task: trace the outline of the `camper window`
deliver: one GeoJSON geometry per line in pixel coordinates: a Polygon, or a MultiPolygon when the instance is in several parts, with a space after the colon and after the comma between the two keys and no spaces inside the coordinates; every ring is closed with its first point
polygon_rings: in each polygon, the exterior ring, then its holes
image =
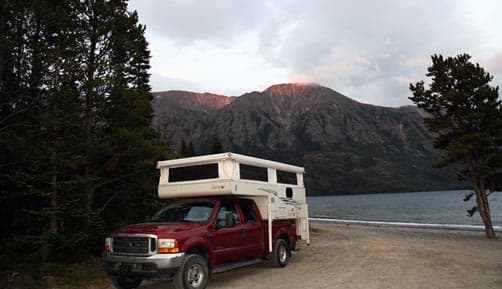
{"type": "Polygon", "coordinates": [[[288,184],[297,185],[297,178],[295,173],[288,172],[284,171],[277,170],[277,182],[279,183],[288,184]]]}
{"type": "Polygon", "coordinates": [[[253,166],[249,165],[239,164],[240,176],[241,179],[254,180],[268,182],[268,177],[267,168],[253,166]]]}
{"type": "Polygon", "coordinates": [[[218,178],[218,163],[213,163],[215,164],[210,164],[200,165],[181,167],[169,168],[169,182],[191,181],[195,180],[208,179],[218,178]]]}

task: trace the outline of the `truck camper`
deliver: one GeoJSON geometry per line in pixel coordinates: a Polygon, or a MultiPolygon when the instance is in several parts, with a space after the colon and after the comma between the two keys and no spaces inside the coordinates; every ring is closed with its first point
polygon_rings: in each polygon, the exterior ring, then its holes
{"type": "Polygon", "coordinates": [[[105,249],[103,256],[105,267],[115,286],[120,289],[128,289],[137,288],[144,279],[172,279],[177,289],[205,288],[211,274],[221,272],[267,260],[275,267],[285,267],[291,255],[291,250],[299,250],[298,241],[309,243],[308,210],[303,180],[304,168],[282,163],[228,152],[224,153],[177,159],[157,162],[157,167],[160,171],[158,190],[159,198],[170,200],[169,204],[163,208],[146,223],[132,225],[117,229],[105,241],[105,249]]]}

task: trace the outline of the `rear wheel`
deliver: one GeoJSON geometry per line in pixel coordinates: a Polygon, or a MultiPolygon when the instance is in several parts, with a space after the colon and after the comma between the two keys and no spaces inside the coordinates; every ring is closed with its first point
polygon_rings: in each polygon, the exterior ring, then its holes
{"type": "Polygon", "coordinates": [[[133,289],[138,288],[142,281],[141,279],[136,279],[125,277],[112,277],[112,281],[114,285],[117,289],[133,289]]]}
{"type": "Polygon", "coordinates": [[[290,251],[289,247],[287,243],[284,239],[278,239],[276,243],[271,257],[272,265],[275,267],[285,267],[288,263],[290,255],[290,251]]]}
{"type": "Polygon", "coordinates": [[[185,259],[182,265],[176,274],[174,278],[174,284],[177,289],[204,289],[206,286],[209,278],[209,274],[208,265],[206,259],[199,255],[195,254],[189,254],[185,259]]]}

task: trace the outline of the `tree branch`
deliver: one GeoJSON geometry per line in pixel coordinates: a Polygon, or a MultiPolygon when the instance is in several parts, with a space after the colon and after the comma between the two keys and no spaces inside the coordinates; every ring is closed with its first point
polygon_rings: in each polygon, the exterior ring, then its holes
{"type": "Polygon", "coordinates": [[[128,177],[147,171],[146,169],[140,169],[142,170],[137,170],[130,173],[119,176],[112,179],[106,180],[98,183],[92,187],[92,189],[93,191],[103,186],[113,183],[117,182],[128,177]]]}
{"type": "MultiPolygon", "coordinates": [[[[92,188],[94,190],[105,185],[119,181],[123,179],[140,173],[146,171],[146,169],[141,169],[143,170],[139,170],[123,175],[110,180],[104,181],[99,183],[92,188]]],[[[109,203],[119,195],[121,191],[117,190],[110,198],[108,198],[103,205],[97,212],[98,215],[102,213],[109,203]]]]}
{"type": "Polygon", "coordinates": [[[97,212],[98,215],[100,215],[112,200],[116,198],[120,193],[122,191],[118,190],[103,204],[103,205],[97,212]]]}
{"type": "Polygon", "coordinates": [[[9,119],[17,115],[29,110],[32,107],[30,106],[24,108],[23,109],[17,110],[13,112],[8,115],[7,114],[4,118],[0,119],[0,124],[4,123],[5,122],[9,119]]]}
{"type": "Polygon", "coordinates": [[[4,131],[10,128],[16,127],[20,127],[33,128],[37,127],[36,125],[26,124],[21,124],[11,123],[13,124],[9,124],[2,127],[0,127],[0,132],[4,131]]]}

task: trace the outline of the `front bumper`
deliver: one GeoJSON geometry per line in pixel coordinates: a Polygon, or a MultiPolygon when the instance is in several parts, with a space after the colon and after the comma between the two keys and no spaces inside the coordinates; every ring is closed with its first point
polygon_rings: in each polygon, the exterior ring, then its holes
{"type": "Polygon", "coordinates": [[[169,254],[157,254],[149,256],[135,256],[119,255],[107,252],[103,252],[103,258],[104,266],[108,274],[112,276],[116,276],[131,277],[141,279],[171,279],[181,266],[185,253],[169,254]]]}

